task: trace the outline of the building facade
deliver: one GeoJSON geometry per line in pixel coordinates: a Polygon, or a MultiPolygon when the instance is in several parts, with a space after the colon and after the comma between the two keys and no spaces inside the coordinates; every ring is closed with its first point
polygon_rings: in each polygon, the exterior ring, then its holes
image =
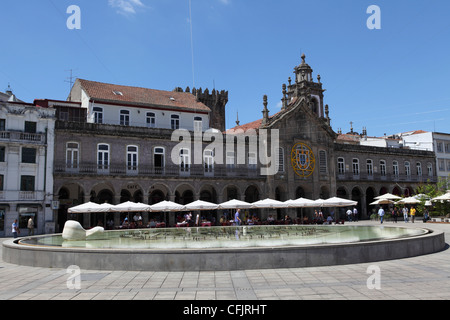
{"type": "MultiPolygon", "coordinates": [[[[331,128],[330,108],[324,102],[324,91],[320,77],[313,79],[313,71],[303,54],[301,64],[294,68],[294,82],[289,77],[288,84],[282,86],[282,110],[270,116],[268,97],[262,98],[262,118],[225,131],[225,108],[229,93],[194,89],[164,91],[77,80],[68,99],[72,105],[63,113],[56,107],[59,116],[55,128],[54,193],[60,204],[57,219],[57,231],[69,217],[66,210],[71,206],[89,201],[117,204],[128,200],[153,204],[165,199],[185,204],[198,199],[218,203],[234,198],[250,202],[268,198],[287,200],[302,197],[314,199],[338,196],[358,201],[358,208],[362,218],[368,217],[372,209],[369,205],[375,197],[387,192],[402,195],[412,194],[417,186],[426,181],[434,182],[436,177],[435,154],[429,151],[366,145],[359,139],[347,140],[331,128]],[[83,115],[72,119],[71,114],[83,115]]],[[[262,220],[275,213],[279,219],[286,214],[294,218],[301,213],[296,209],[283,209],[273,213],[267,210],[256,212],[262,220]]],[[[97,217],[86,215],[79,218],[85,226],[96,224],[97,217]]],[[[117,226],[122,217],[111,216],[117,226]]],[[[146,214],[144,222],[152,217],[146,214]]]]}
{"type": "Polygon", "coordinates": [[[6,101],[0,101],[0,236],[12,236],[11,226],[16,218],[19,223],[19,227],[22,235],[27,235],[28,220],[31,218],[34,224],[34,232],[39,233],[48,233],[54,231],[53,200],[53,181],[54,137],[55,109],[38,107],[33,104],[24,103],[17,99],[11,98],[6,101]]]}
{"type": "Polygon", "coordinates": [[[411,132],[399,134],[404,141],[404,145],[412,149],[419,150],[426,150],[435,152],[436,156],[436,167],[438,179],[444,180],[447,184],[447,188],[450,188],[450,134],[446,133],[418,131],[413,131],[411,132]]]}

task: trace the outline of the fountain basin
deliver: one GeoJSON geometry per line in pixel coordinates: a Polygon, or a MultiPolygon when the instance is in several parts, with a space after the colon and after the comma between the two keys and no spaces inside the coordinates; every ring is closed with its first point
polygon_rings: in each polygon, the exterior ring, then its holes
{"type": "Polygon", "coordinates": [[[84,241],[64,241],[60,235],[52,235],[24,238],[16,241],[10,240],[4,242],[3,260],[10,263],[37,267],[60,268],[76,265],[82,269],[99,270],[170,271],[203,271],[309,267],[371,262],[404,258],[437,252],[445,248],[445,241],[443,232],[435,232],[422,228],[400,228],[381,226],[263,226],[244,227],[183,228],[167,229],[148,229],[101,233],[98,239],[91,239],[84,241]]]}

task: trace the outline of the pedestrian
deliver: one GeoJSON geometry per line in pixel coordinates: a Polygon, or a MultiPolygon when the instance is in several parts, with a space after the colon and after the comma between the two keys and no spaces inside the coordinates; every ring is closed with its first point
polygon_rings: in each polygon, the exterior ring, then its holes
{"type": "Polygon", "coordinates": [[[348,209],[346,212],[348,219],[349,222],[353,221],[352,220],[352,214],[353,214],[351,209],[348,209]]]}
{"type": "Polygon", "coordinates": [[[397,224],[397,219],[399,214],[398,209],[396,206],[393,210],[392,216],[393,216],[395,224],[396,222],[397,224]]]}
{"type": "Polygon", "coordinates": [[[33,236],[34,234],[34,222],[31,216],[28,220],[27,226],[28,230],[28,234],[29,236],[33,236]]]}
{"type": "Polygon", "coordinates": [[[240,226],[241,224],[240,213],[240,209],[237,209],[235,214],[234,217],[234,221],[235,225],[240,226]]]}
{"type": "Polygon", "coordinates": [[[356,207],[354,207],[353,212],[353,219],[356,223],[358,220],[358,211],[356,207]]]}
{"type": "Polygon", "coordinates": [[[415,207],[412,207],[410,210],[411,222],[414,223],[415,219],[416,211],[415,207]]]}
{"type": "Polygon", "coordinates": [[[381,206],[378,212],[379,217],[380,215],[381,225],[383,222],[383,218],[385,213],[383,208],[381,206]]]}
{"type": "Polygon", "coordinates": [[[403,215],[405,223],[409,222],[408,221],[408,210],[406,206],[404,206],[402,210],[403,215]]]}
{"type": "Polygon", "coordinates": [[[19,220],[15,219],[12,225],[12,233],[14,238],[17,238],[20,233],[19,227],[18,225],[18,221],[19,220]]]}

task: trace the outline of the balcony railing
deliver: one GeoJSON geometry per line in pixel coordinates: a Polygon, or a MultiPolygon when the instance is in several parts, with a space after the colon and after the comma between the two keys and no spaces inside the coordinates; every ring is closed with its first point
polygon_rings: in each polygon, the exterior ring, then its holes
{"type": "Polygon", "coordinates": [[[113,176],[117,175],[130,176],[168,177],[204,177],[208,178],[227,177],[263,178],[260,174],[260,170],[254,167],[238,166],[234,167],[222,166],[217,165],[213,168],[202,165],[179,166],[173,165],[161,167],[150,165],[127,166],[126,164],[121,164],[101,165],[94,163],[80,163],[75,165],[58,162],[54,164],[54,174],[82,175],[108,175],[113,176]]]}
{"type": "Polygon", "coordinates": [[[0,141],[21,142],[43,143],[45,143],[45,134],[39,133],[28,133],[24,132],[8,131],[0,131],[0,141]]]}
{"type": "Polygon", "coordinates": [[[416,175],[404,175],[388,174],[382,175],[379,173],[367,174],[369,173],[360,172],[359,174],[355,174],[352,172],[348,172],[344,173],[337,173],[337,180],[340,181],[383,181],[406,182],[414,182],[416,183],[421,182],[425,183],[426,182],[437,182],[437,177],[433,176],[423,175],[420,176],[416,175]]]}

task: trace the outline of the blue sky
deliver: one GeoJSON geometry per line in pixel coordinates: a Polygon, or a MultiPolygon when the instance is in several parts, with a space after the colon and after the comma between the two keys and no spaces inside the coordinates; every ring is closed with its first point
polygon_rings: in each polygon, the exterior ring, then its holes
{"type": "Polygon", "coordinates": [[[279,111],[283,84],[292,76],[294,67],[301,62],[301,54],[305,52],[307,63],[313,68],[315,77],[320,74],[325,90],[325,103],[329,105],[333,129],[348,132],[352,120],[355,132],[366,126],[369,135],[378,136],[413,130],[424,130],[450,133],[450,4],[449,0],[417,1],[401,0],[320,0],[314,1],[292,0],[191,0],[192,21],[189,12],[189,0],[2,0],[2,17],[0,21],[3,43],[0,55],[0,91],[5,91],[9,82],[14,92],[20,99],[30,102],[37,98],[66,99],[69,91],[68,77],[71,68],[75,77],[98,81],[166,90],[191,87],[228,90],[227,127],[234,127],[238,110],[241,124],[262,118],[263,95],[268,94],[270,114],[279,111]],[[370,5],[378,5],[381,10],[381,30],[369,30],[365,24],[370,15],[365,12],[370,5]],[[65,12],[70,5],[78,5],[81,10],[81,30],[68,30],[66,22],[70,15],[65,12]],[[191,21],[193,34],[191,48],[191,21]]]}

